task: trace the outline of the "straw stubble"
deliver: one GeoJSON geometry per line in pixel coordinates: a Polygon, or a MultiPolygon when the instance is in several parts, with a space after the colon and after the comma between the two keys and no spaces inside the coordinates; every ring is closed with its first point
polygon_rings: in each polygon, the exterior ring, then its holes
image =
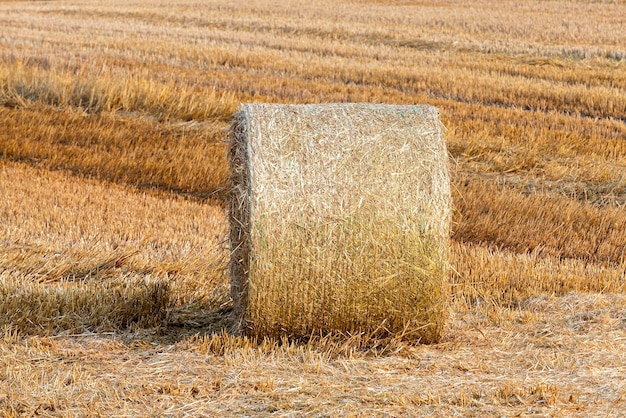
{"type": "Polygon", "coordinates": [[[352,334],[360,332],[377,337],[398,337],[411,341],[434,342],[440,338],[447,311],[447,263],[449,240],[450,194],[446,149],[437,110],[429,106],[372,105],[368,104],[284,105],[252,104],[244,106],[236,115],[231,131],[230,153],[232,170],[231,231],[231,287],[237,321],[241,331],[258,337],[287,335],[292,338],[305,338],[313,334],[352,334]]]}

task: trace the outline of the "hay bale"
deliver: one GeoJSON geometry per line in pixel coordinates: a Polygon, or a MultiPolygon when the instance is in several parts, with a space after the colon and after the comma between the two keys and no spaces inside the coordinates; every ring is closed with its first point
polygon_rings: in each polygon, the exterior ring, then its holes
{"type": "Polygon", "coordinates": [[[447,262],[449,242],[450,192],[446,149],[436,107],[357,104],[298,105],[252,104],[243,106],[231,126],[230,149],[232,196],[230,212],[232,256],[230,266],[231,288],[237,320],[241,330],[256,337],[287,335],[295,339],[315,334],[364,332],[377,337],[396,337],[435,343],[440,337],[447,312],[447,262]]]}

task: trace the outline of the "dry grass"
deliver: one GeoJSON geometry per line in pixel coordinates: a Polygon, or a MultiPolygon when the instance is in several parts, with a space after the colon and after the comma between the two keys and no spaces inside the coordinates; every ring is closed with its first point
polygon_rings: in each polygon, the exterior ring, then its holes
{"type": "Polygon", "coordinates": [[[626,215],[623,208],[607,206],[600,208],[588,202],[582,202],[563,196],[537,191],[525,195],[518,190],[500,186],[491,179],[471,178],[460,179],[462,184],[457,183],[456,194],[456,207],[458,211],[453,236],[456,240],[500,247],[521,253],[536,252],[568,259],[577,259],[615,266],[626,263],[626,215]]]}
{"type": "Polygon", "coordinates": [[[193,308],[198,315],[207,315],[222,308],[228,300],[223,275],[227,258],[225,237],[227,225],[221,208],[176,198],[139,194],[130,189],[110,184],[77,179],[65,173],[52,173],[22,164],[0,162],[0,273],[1,325],[17,326],[20,331],[30,333],[82,332],[87,329],[104,331],[121,330],[135,323],[153,326],[169,322],[174,324],[194,319],[186,312],[193,308]]]}
{"type": "Polygon", "coordinates": [[[355,104],[329,104],[325,105],[246,105],[238,112],[233,123],[230,148],[233,186],[231,209],[231,275],[234,304],[243,331],[258,337],[287,335],[296,338],[332,332],[351,335],[359,333],[433,343],[439,340],[447,314],[447,288],[450,209],[450,191],[447,153],[437,110],[429,106],[406,106],[355,104]]]}
{"type": "Polygon", "coordinates": [[[625,276],[626,176],[626,14],[624,1],[499,1],[327,1],[191,2],[185,1],[113,2],[0,2],[0,292],[4,341],[0,341],[0,411],[7,416],[279,415],[568,416],[621,416],[624,409],[625,276]],[[453,224],[451,320],[440,345],[412,346],[359,333],[343,344],[331,339],[294,344],[273,340],[256,343],[222,334],[229,327],[225,198],[228,172],[224,134],[237,104],[250,101],[285,103],[358,102],[407,104],[426,103],[440,108],[452,161],[453,224]]]}
{"type": "Polygon", "coordinates": [[[8,58],[0,72],[0,103],[7,107],[27,108],[32,104],[44,104],[63,109],[68,108],[79,108],[91,113],[108,112],[131,112],[153,116],[161,120],[195,120],[202,121],[207,119],[226,120],[235,109],[236,103],[231,95],[225,93],[219,94],[212,90],[198,88],[193,89],[176,80],[158,81],[152,80],[141,74],[116,74],[103,67],[99,73],[94,73],[92,68],[81,67],[70,69],[52,67],[44,62],[35,62],[35,66],[8,58]]]}
{"type": "Polygon", "coordinates": [[[56,170],[67,170],[80,177],[87,177],[135,186],[143,190],[162,191],[186,196],[196,200],[222,199],[227,195],[225,186],[228,172],[224,141],[227,124],[215,121],[205,123],[192,121],[169,124],[161,124],[155,121],[137,117],[114,115],[109,113],[90,115],[74,109],[60,110],[39,106],[39,108],[14,109],[0,108],[0,122],[3,126],[0,136],[0,156],[5,159],[25,162],[38,167],[56,170]]]}
{"type": "Polygon", "coordinates": [[[622,295],[571,294],[560,298],[541,297],[529,300],[525,306],[515,311],[494,308],[469,312],[458,312],[451,321],[446,341],[434,346],[398,346],[381,355],[355,350],[353,341],[341,346],[320,341],[310,344],[283,344],[273,341],[254,344],[242,339],[219,335],[186,338],[175,344],[147,343],[137,339],[120,340],[89,334],[66,338],[23,337],[8,331],[0,343],[2,378],[0,382],[0,406],[7,416],[60,416],[89,415],[141,416],[152,415],[181,416],[375,416],[560,416],[565,417],[620,416],[626,400],[626,386],[623,378],[626,348],[624,312],[625,301],[622,295]]]}

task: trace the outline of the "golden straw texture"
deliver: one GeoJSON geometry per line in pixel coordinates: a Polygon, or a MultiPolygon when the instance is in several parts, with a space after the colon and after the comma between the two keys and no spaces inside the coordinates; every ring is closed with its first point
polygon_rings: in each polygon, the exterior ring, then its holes
{"type": "Polygon", "coordinates": [[[437,111],[434,107],[358,104],[302,105],[275,105],[256,104],[243,106],[232,124],[230,149],[233,193],[231,204],[231,281],[236,316],[241,330],[258,337],[284,335],[294,338],[305,338],[312,334],[363,332],[381,337],[397,337],[414,341],[433,342],[440,338],[447,311],[447,258],[449,242],[450,192],[446,149],[437,111]]]}

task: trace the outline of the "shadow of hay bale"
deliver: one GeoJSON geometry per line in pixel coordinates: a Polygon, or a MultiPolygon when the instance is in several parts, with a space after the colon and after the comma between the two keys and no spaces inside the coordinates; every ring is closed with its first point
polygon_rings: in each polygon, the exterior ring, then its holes
{"type": "Polygon", "coordinates": [[[52,284],[22,283],[3,277],[0,283],[0,326],[9,326],[23,333],[52,334],[61,332],[78,333],[87,330],[97,332],[121,330],[132,326],[141,327],[153,327],[163,325],[167,319],[170,296],[170,286],[166,281],[160,280],[125,281],[120,279],[106,281],[102,283],[89,282],[85,283],[64,282],[52,284]]]}

